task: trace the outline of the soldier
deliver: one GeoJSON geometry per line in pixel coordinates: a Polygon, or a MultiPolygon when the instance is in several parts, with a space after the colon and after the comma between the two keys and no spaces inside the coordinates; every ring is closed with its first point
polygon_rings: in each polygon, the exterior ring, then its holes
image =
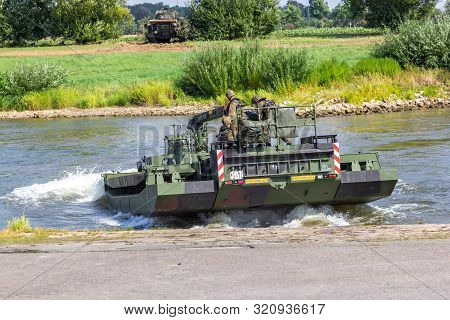
{"type": "Polygon", "coordinates": [[[262,109],[260,115],[261,120],[267,120],[268,118],[268,111],[266,108],[272,107],[276,107],[276,105],[273,101],[261,96],[257,95],[254,95],[252,99],[252,107],[256,109],[262,109]]]}
{"type": "Polygon", "coordinates": [[[226,127],[230,129],[231,133],[226,135],[228,141],[232,141],[236,139],[238,130],[237,127],[237,109],[242,106],[241,100],[235,97],[235,93],[231,90],[227,90],[226,96],[229,101],[229,103],[225,106],[223,116],[223,127],[226,127]]]}

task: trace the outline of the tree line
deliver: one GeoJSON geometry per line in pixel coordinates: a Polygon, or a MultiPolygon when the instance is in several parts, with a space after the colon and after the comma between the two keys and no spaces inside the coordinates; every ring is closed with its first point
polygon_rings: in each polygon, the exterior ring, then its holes
{"type": "Polygon", "coordinates": [[[296,28],[304,26],[320,27],[329,26],[339,27],[352,26],[394,28],[403,21],[413,19],[420,19],[428,17],[439,12],[436,8],[437,0],[343,0],[334,8],[330,10],[328,4],[323,0],[309,0],[308,5],[304,5],[294,0],[289,0],[285,6],[281,9],[281,14],[282,18],[281,23],[283,28],[296,28]]]}
{"type": "Polygon", "coordinates": [[[0,41],[18,45],[39,40],[48,37],[61,37],[67,40],[72,40],[78,43],[94,42],[119,36],[127,25],[133,23],[133,17],[125,6],[125,0],[0,0],[0,41]]]}
{"type": "MultiPolygon", "coordinates": [[[[187,7],[171,7],[185,17],[190,29],[191,37],[197,39],[214,40],[264,36],[279,28],[290,29],[308,26],[314,27],[343,26],[381,27],[394,28],[402,21],[413,19],[424,19],[436,13],[437,0],[342,0],[332,11],[325,0],[309,0],[307,6],[295,0],[289,0],[283,7],[278,0],[190,0],[187,7]]],[[[0,44],[21,45],[47,38],[60,38],[63,42],[69,40],[78,43],[85,43],[118,37],[122,34],[136,32],[144,21],[154,17],[157,11],[165,7],[162,2],[154,4],[147,3],[126,7],[126,0],[0,0],[0,44]]],[[[446,9],[448,14],[449,5],[447,0],[446,9]]]]}

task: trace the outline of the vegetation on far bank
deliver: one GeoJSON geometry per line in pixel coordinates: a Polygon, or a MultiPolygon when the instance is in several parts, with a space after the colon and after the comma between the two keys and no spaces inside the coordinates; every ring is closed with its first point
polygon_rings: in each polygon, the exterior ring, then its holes
{"type": "Polygon", "coordinates": [[[384,40],[381,44],[377,44],[374,49],[374,55],[380,57],[390,57],[396,59],[403,67],[412,66],[419,66],[427,68],[444,68],[450,71],[450,16],[442,16],[425,21],[411,20],[401,24],[395,32],[389,31],[385,36],[384,40]]]}
{"type": "MultiPolygon", "coordinates": [[[[448,83],[448,72],[441,70],[431,70],[413,69],[400,72],[392,76],[376,72],[372,72],[360,75],[352,71],[348,77],[340,78],[343,69],[346,73],[347,67],[335,67],[332,72],[316,73],[305,83],[280,92],[266,89],[240,90],[238,94],[246,104],[250,104],[251,98],[255,93],[268,97],[278,102],[288,101],[293,104],[304,104],[313,103],[322,99],[360,104],[366,101],[379,100],[414,99],[417,95],[429,97],[448,97],[445,83],[448,83]]],[[[207,104],[212,102],[225,103],[225,97],[220,94],[212,98],[202,97],[195,97],[187,95],[171,81],[150,81],[134,85],[118,86],[109,86],[101,88],[74,88],[66,87],[51,89],[41,92],[30,92],[19,98],[14,99],[0,98],[0,110],[37,110],[71,108],[88,108],[112,106],[132,106],[136,105],[151,106],[163,106],[186,105],[198,103],[207,104]]],[[[325,67],[321,70],[330,70],[325,67]]]]}
{"type": "MultiPolygon", "coordinates": [[[[372,47],[367,43],[344,47],[333,44],[302,49],[289,46],[279,47],[272,45],[284,40],[265,39],[259,42],[216,42],[200,45],[193,51],[162,51],[96,55],[73,55],[53,57],[28,57],[0,58],[5,69],[0,71],[0,110],[30,110],[140,105],[149,106],[159,105],[164,106],[208,103],[212,100],[223,102],[223,94],[229,87],[240,93],[246,103],[251,94],[258,93],[280,102],[288,100],[294,103],[312,103],[321,99],[342,101],[357,104],[372,100],[412,99],[417,95],[431,97],[448,97],[448,67],[450,18],[443,17],[418,24],[408,21],[398,27],[398,33],[388,34],[383,42],[372,47]],[[412,48],[406,46],[413,42],[412,48]]],[[[333,38],[321,39],[317,41],[333,43],[333,38]]],[[[283,38],[297,42],[302,38],[283,38]]]]}

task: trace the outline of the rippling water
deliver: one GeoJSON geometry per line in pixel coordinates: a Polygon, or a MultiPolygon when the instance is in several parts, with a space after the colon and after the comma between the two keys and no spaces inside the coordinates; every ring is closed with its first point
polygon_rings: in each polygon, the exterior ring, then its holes
{"type": "Polygon", "coordinates": [[[0,121],[0,227],[4,227],[7,220],[25,213],[35,226],[76,229],[83,228],[105,228],[124,227],[143,228],[156,226],[161,227],[260,227],[278,225],[288,228],[326,224],[343,225],[365,223],[387,224],[408,223],[450,223],[450,110],[430,111],[319,119],[319,133],[338,133],[343,153],[380,151],[384,165],[398,167],[400,181],[391,197],[366,205],[332,207],[328,206],[310,207],[304,206],[283,210],[234,211],[229,213],[201,214],[192,218],[157,218],[151,219],[107,210],[104,203],[101,173],[107,171],[133,169],[137,160],[144,154],[159,153],[163,151],[163,137],[171,132],[170,124],[185,124],[188,119],[183,117],[139,118],[112,118],[0,121]]]}

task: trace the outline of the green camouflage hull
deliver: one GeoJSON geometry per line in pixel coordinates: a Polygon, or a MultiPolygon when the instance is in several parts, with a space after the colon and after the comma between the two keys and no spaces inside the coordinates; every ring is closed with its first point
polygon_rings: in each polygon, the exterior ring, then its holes
{"type": "Polygon", "coordinates": [[[118,211],[148,216],[191,214],[199,212],[218,211],[264,207],[328,204],[355,204],[372,202],[390,196],[397,182],[397,175],[394,169],[354,172],[344,172],[336,179],[321,178],[316,175],[312,181],[312,176],[308,175],[306,180],[293,181],[291,176],[268,178],[249,179],[250,183],[228,185],[214,181],[203,181],[179,183],[168,183],[161,185],[147,185],[141,190],[135,194],[128,194],[115,191],[106,191],[106,197],[111,208],[118,211]]]}
{"type": "Polygon", "coordinates": [[[144,157],[138,164],[136,173],[113,173],[104,175],[105,191],[110,207],[114,210],[149,216],[158,215],[178,215],[202,212],[268,207],[325,204],[349,204],[366,203],[390,196],[397,182],[397,174],[395,169],[382,168],[378,153],[340,155],[340,146],[336,135],[318,135],[314,111],[312,119],[297,119],[295,107],[268,107],[252,109],[239,109],[237,135],[234,139],[225,139],[220,133],[215,142],[209,144],[207,122],[222,117],[225,110],[221,107],[193,117],[189,122],[187,131],[182,134],[178,132],[166,137],[166,153],[160,156],[144,157]],[[300,129],[308,127],[314,128],[314,135],[306,136],[300,135],[300,129]]]}

